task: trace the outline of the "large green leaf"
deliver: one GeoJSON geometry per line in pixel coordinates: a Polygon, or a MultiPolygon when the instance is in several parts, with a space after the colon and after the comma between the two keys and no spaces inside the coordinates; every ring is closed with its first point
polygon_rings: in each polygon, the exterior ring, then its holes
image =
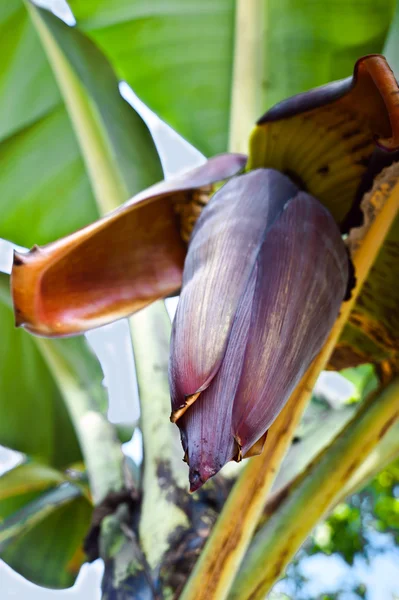
{"type": "MultiPolygon", "coordinates": [[[[1,213],[0,236],[27,247],[35,243],[42,244],[73,231],[98,217],[98,212],[80,148],[46,56],[35,28],[22,0],[11,0],[0,8],[0,51],[3,58],[0,80],[0,155],[2,166],[0,181],[1,213]],[[26,65],[34,66],[26,70],[26,65]]],[[[79,95],[86,112],[88,126],[83,121],[77,135],[91,135],[98,156],[104,150],[109,163],[115,162],[121,177],[117,184],[125,199],[161,178],[162,174],[157,154],[149,132],[141,119],[119,94],[118,82],[105,58],[87,38],[66,25],[47,11],[31,8],[39,22],[45,22],[54,39],[56,60],[63,61],[69,76],[68,84],[71,92],[79,95]],[[90,119],[96,124],[90,129],[90,119]]],[[[97,181],[101,193],[112,195],[113,190],[106,187],[104,165],[86,161],[92,185],[97,181]]]]}
{"type": "MultiPolygon", "coordinates": [[[[46,243],[94,220],[98,215],[90,187],[73,133],[64,107],[59,105],[38,120],[4,140],[0,144],[0,157],[2,165],[0,180],[0,206],[1,210],[0,229],[0,236],[28,248],[35,243],[46,243]]],[[[0,113],[0,123],[7,118],[0,113]]]]}
{"type": "Polygon", "coordinates": [[[34,2],[26,1],[31,16],[55,73],[79,141],[93,190],[101,211],[110,210],[162,177],[162,169],[155,145],[148,129],[143,120],[120,95],[118,82],[110,65],[95,45],[75,27],[70,27],[46,10],[34,7],[34,2]]]}
{"type": "Polygon", "coordinates": [[[0,477],[0,557],[8,563],[12,568],[31,581],[43,586],[61,588],[72,585],[84,559],[82,544],[90,524],[92,508],[83,488],[70,482],[59,472],[35,463],[26,463],[15,468],[0,477]]]}
{"type": "Polygon", "coordinates": [[[232,78],[234,22],[234,0],[151,0],[147,2],[121,0],[111,3],[102,0],[85,2],[73,0],[70,4],[80,26],[86,30],[100,46],[116,68],[121,79],[126,80],[146,103],[181,134],[208,156],[223,151],[227,146],[231,82],[232,78]]]}
{"type": "Polygon", "coordinates": [[[96,218],[97,211],[76,140],[54,78],[39,40],[22,0],[11,0],[0,5],[0,52],[3,58],[0,79],[0,155],[2,166],[0,181],[0,236],[27,247],[37,243],[45,243],[88,223],[96,218]]]}
{"type": "MultiPolygon", "coordinates": [[[[244,77],[248,77],[248,70],[258,74],[258,81],[249,81],[256,89],[257,97],[253,107],[237,106],[237,116],[250,109],[252,122],[274,103],[290,95],[351,74],[354,62],[362,55],[381,51],[394,10],[394,0],[282,0],[276,3],[265,0],[160,0],[112,0],[69,0],[70,5],[79,25],[97,42],[112,62],[118,73],[151,108],[204,153],[208,155],[227,149],[232,88],[242,84],[236,70],[233,78],[234,62],[243,61],[244,77]],[[262,41],[254,47],[251,58],[251,39],[258,34],[262,41]]],[[[238,97],[245,97],[248,90],[238,90],[238,97]]]]}
{"type": "Polygon", "coordinates": [[[0,477],[0,523],[45,491],[64,483],[66,479],[63,473],[52,468],[36,462],[26,462],[8,471],[0,477]]]}
{"type": "Polygon", "coordinates": [[[33,124],[52,111],[60,104],[61,100],[59,92],[44,54],[41,50],[37,37],[28,17],[22,0],[10,0],[0,4],[0,40],[2,60],[2,66],[0,74],[0,140],[4,140],[26,127],[33,124]]]}

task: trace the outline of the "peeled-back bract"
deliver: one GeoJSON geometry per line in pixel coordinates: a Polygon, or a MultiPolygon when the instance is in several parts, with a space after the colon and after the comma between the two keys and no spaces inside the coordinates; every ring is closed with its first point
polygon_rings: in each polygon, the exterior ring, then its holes
{"type": "Polygon", "coordinates": [[[291,392],[323,344],[337,315],[346,291],[348,279],[348,257],[337,226],[331,215],[316,199],[301,191],[283,175],[273,170],[260,169],[234,179],[217,192],[202,214],[193,233],[186,259],[181,296],[173,326],[170,371],[173,417],[180,428],[186,459],[189,463],[191,490],[197,489],[229,460],[260,452],[267,430],[285,404],[291,392]],[[184,400],[194,395],[194,402],[184,405],[184,400]]]}
{"type": "Polygon", "coordinates": [[[17,325],[23,326],[31,332],[46,336],[58,336],[76,334],[129,315],[157,299],[177,292],[180,288],[186,247],[180,233],[179,211],[174,208],[190,202],[197,189],[232,176],[244,167],[247,158],[241,155],[221,155],[210,160],[202,166],[181,175],[155,185],[136,196],[120,208],[98,221],[58,241],[39,248],[35,247],[27,254],[16,253],[11,277],[13,298],[17,325]]]}
{"type": "Polygon", "coordinates": [[[291,176],[301,187],[320,200],[331,212],[337,222],[342,223],[352,207],[358,186],[365,172],[376,143],[389,152],[399,147],[399,88],[393,73],[383,56],[371,55],[362,58],[356,63],[353,77],[317,88],[285,100],[272,108],[259,120],[250,140],[249,168],[272,167],[291,176]]]}

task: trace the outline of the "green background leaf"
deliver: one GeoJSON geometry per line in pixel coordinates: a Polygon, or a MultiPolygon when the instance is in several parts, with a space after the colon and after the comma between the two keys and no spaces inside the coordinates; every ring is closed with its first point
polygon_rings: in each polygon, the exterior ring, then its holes
{"type": "Polygon", "coordinates": [[[32,462],[18,466],[0,477],[0,556],[18,573],[39,585],[56,588],[64,588],[73,584],[84,558],[82,543],[90,524],[92,508],[82,489],[78,485],[69,483],[61,473],[32,462]]]}
{"type": "Polygon", "coordinates": [[[143,120],[122,97],[119,91],[118,81],[110,65],[104,56],[92,42],[75,27],[70,27],[46,10],[37,8],[28,3],[31,15],[57,79],[74,126],[97,202],[102,213],[116,207],[131,196],[162,178],[162,169],[156,148],[149,131],[143,120]]]}
{"type": "MultiPolygon", "coordinates": [[[[99,45],[111,61],[120,78],[126,80],[145,103],[207,156],[226,150],[228,142],[235,34],[236,2],[231,0],[153,0],[144,3],[138,0],[70,0],[69,4],[79,24],[99,45]]],[[[288,96],[351,74],[356,60],[362,55],[381,51],[388,31],[395,4],[394,0],[284,0],[273,2],[265,0],[259,3],[262,12],[258,17],[264,28],[264,47],[260,49],[263,75],[259,114],[253,116],[253,122],[273,104],[288,96]]]]}
{"type": "MultiPolygon", "coordinates": [[[[42,354],[39,341],[24,331],[15,328],[8,289],[8,276],[0,275],[0,319],[2,335],[2,343],[0,347],[0,444],[29,455],[47,464],[60,468],[82,459],[77,437],[66,409],[59,384],[54,378],[42,354]]],[[[100,366],[84,337],[52,342],[57,351],[69,365],[81,385],[99,408],[105,413],[107,405],[106,391],[102,384],[103,374],[100,366]]]]}
{"type": "Polygon", "coordinates": [[[55,469],[51,468],[39,463],[31,462],[26,462],[4,473],[0,478],[0,524],[10,515],[45,491],[52,487],[59,485],[65,481],[64,475],[55,469]]]}
{"type": "Polygon", "coordinates": [[[60,392],[38,348],[36,341],[28,333],[15,329],[11,305],[2,301],[7,295],[8,279],[1,278],[3,292],[0,298],[0,319],[2,335],[2,343],[0,347],[0,444],[32,456],[56,467],[62,467],[81,458],[79,445],[60,392]]]}
{"type": "Polygon", "coordinates": [[[126,81],[147,105],[201,151],[208,156],[225,150],[227,146],[233,57],[234,12],[234,0],[156,0],[147,2],[120,0],[115,2],[74,0],[69,3],[78,23],[96,42],[110,59],[120,78],[126,81]]]}
{"type": "Polygon", "coordinates": [[[0,236],[26,247],[51,241],[94,220],[98,214],[77,142],[49,65],[37,35],[22,0],[12,0],[2,4],[0,10],[0,54],[8,59],[1,63],[0,86],[0,157],[2,168],[0,179],[0,236]]]}
{"type": "Polygon", "coordinates": [[[0,4],[0,42],[2,54],[2,66],[0,74],[0,139],[3,140],[16,133],[25,127],[34,123],[60,105],[61,101],[58,89],[44,54],[41,49],[22,0],[11,0],[0,4]],[[28,63],[30,68],[26,68],[28,63]]]}

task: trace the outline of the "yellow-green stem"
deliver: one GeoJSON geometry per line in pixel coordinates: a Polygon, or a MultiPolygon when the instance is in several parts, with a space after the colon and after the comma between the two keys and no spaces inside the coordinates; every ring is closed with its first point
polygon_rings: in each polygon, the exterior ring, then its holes
{"type": "Polygon", "coordinates": [[[266,446],[261,456],[252,459],[239,478],[228,499],[214,529],[184,590],[181,600],[220,600],[227,597],[237,570],[244,556],[266,503],[268,494],[277,471],[286,452],[306,406],[317,378],[326,365],[340,336],[362,286],[389,230],[399,210],[399,184],[395,185],[368,229],[363,231],[362,242],[353,257],[357,280],[356,286],[350,299],[342,305],[340,314],[322,350],[310,367],[270,430],[266,446]]]}
{"type": "Polygon", "coordinates": [[[130,325],[141,406],[141,424],[144,448],[143,499],[139,527],[140,541],[150,567],[155,570],[161,563],[163,555],[169,548],[170,538],[177,528],[189,526],[187,515],[178,505],[177,494],[186,494],[187,484],[187,469],[182,460],[182,451],[176,427],[169,422],[170,408],[170,400],[168,382],[168,361],[171,324],[164,302],[160,301],[130,317],[130,325]]]}
{"type": "Polygon", "coordinates": [[[268,0],[236,0],[236,12],[233,69],[231,103],[230,114],[230,132],[229,147],[230,151],[247,153],[248,149],[248,138],[254,124],[264,110],[266,104],[264,79],[266,71],[265,65],[266,59],[265,53],[266,47],[264,42],[267,38],[267,6],[268,0]]]}
{"type": "Polygon", "coordinates": [[[334,501],[347,481],[393,425],[399,417],[399,378],[397,378],[378,396],[372,396],[361,408],[344,430],[324,452],[317,457],[297,484],[290,489],[287,496],[257,535],[237,577],[229,598],[233,600],[263,600],[265,596],[312,529],[334,501]]]}
{"type": "Polygon", "coordinates": [[[55,41],[51,33],[44,23],[37,9],[31,4],[30,0],[25,0],[25,3],[42,43],[62,94],[77,138],[79,143],[96,200],[101,214],[111,211],[129,198],[129,192],[118,169],[107,142],[95,104],[91,102],[80,81],[55,41]]]}

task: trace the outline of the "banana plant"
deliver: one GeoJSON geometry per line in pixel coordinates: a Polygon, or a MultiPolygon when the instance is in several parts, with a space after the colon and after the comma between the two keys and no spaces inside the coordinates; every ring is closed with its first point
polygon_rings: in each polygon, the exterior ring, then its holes
{"type": "Polygon", "coordinates": [[[19,572],[40,585],[62,588],[72,584],[84,560],[104,559],[103,599],[176,598],[186,599],[264,598],[313,527],[342,497],[398,455],[398,324],[399,184],[399,86],[389,65],[398,27],[394,1],[328,2],[329,13],[315,2],[246,0],[156,2],[71,0],[69,6],[77,22],[72,27],[33,0],[3,2],[1,18],[3,52],[9,59],[3,68],[3,92],[0,107],[0,150],[3,155],[1,236],[32,250],[15,252],[11,276],[0,280],[0,317],[8,342],[3,356],[0,442],[27,455],[23,463],[0,478],[0,556],[19,572]],[[117,429],[107,419],[100,370],[81,333],[122,318],[128,317],[140,396],[144,462],[133,466],[123,455],[117,429]],[[340,369],[372,363],[379,374],[377,389],[320,440],[310,442],[292,468],[292,451],[284,460],[322,368],[340,369]],[[119,94],[119,81],[126,80],[149,107],[207,155],[202,166],[163,180],[161,161],[147,125],[119,94]],[[162,299],[181,294],[172,328],[162,299]],[[241,464],[231,478],[223,467],[232,460],[241,464]],[[41,564],[54,544],[59,549],[45,569],[41,564]],[[279,468],[284,484],[271,489],[279,468]],[[11,36],[11,22],[22,34],[11,36]],[[25,64],[33,65],[27,78],[25,64]]]}

